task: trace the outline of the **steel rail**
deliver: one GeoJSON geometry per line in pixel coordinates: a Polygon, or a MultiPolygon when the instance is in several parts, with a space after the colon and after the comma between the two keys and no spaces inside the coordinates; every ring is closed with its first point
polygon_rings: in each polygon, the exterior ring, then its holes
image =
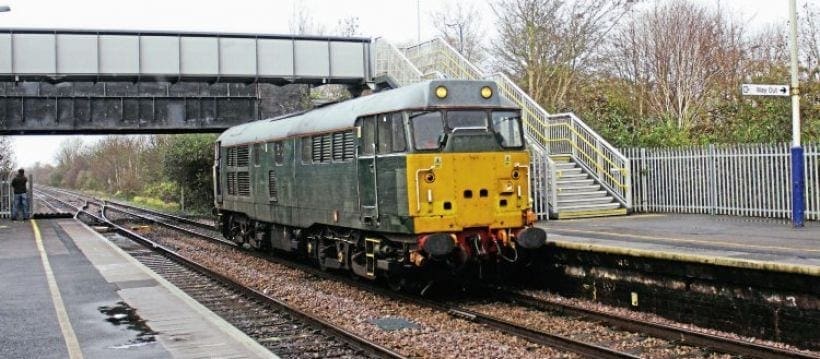
{"type": "Polygon", "coordinates": [[[134,210],[145,212],[155,216],[161,217],[194,226],[205,229],[215,230],[215,226],[208,225],[188,218],[152,210],[146,208],[128,204],[123,203],[118,201],[109,200],[105,200],[102,202],[112,204],[116,206],[122,207],[134,210]]]}
{"type": "MultiPolygon", "coordinates": [[[[368,340],[356,334],[309,313],[293,307],[286,303],[256,290],[243,285],[230,278],[181,255],[166,247],[115,223],[107,218],[105,213],[109,206],[103,205],[101,213],[103,220],[117,232],[155,251],[204,275],[208,276],[229,287],[236,290],[253,299],[264,302],[288,312],[295,317],[316,327],[331,333],[347,343],[380,358],[406,358],[406,357],[390,349],[368,340]]],[[[128,214],[128,211],[116,210],[128,214]]],[[[196,233],[190,231],[186,233],[196,233]]]]}
{"type": "MultiPolygon", "coordinates": [[[[103,223],[102,219],[90,212],[86,211],[89,201],[84,199],[85,204],[81,207],[78,207],[59,198],[41,189],[35,190],[42,196],[47,197],[54,201],[75,211],[73,217],[77,218],[81,215],[89,216],[97,223],[103,223]]],[[[75,196],[76,199],[80,197],[75,196]]]]}
{"type": "Polygon", "coordinates": [[[624,317],[563,303],[557,303],[514,292],[501,288],[493,288],[492,293],[503,300],[528,306],[534,309],[567,313],[602,322],[625,330],[643,333],[656,337],[710,349],[721,352],[758,358],[820,358],[820,356],[816,356],[785,349],[697,331],[666,324],[643,321],[624,317]]]}
{"type": "MultiPolygon", "coordinates": [[[[597,345],[574,340],[570,338],[529,328],[507,321],[462,308],[448,306],[428,300],[395,292],[360,282],[344,277],[330,274],[309,266],[299,265],[277,258],[249,252],[249,254],[287,266],[308,272],[319,277],[336,281],[341,281],[349,285],[387,297],[400,300],[446,313],[452,316],[478,323],[507,334],[523,338],[531,342],[579,354],[587,357],[598,358],[640,358],[638,356],[597,345]]],[[[106,206],[105,208],[136,217],[164,227],[176,230],[193,236],[233,247],[238,247],[235,243],[218,238],[210,236],[121,209],[106,206]]]]}
{"type": "MultiPolygon", "coordinates": [[[[492,288],[491,293],[503,293],[495,295],[505,301],[520,303],[535,309],[563,312],[598,321],[626,330],[643,333],[656,337],[688,344],[730,354],[745,355],[758,358],[820,358],[816,356],[794,351],[696,331],[665,324],[640,321],[562,303],[555,303],[500,288],[492,288]]],[[[596,348],[573,347],[572,339],[557,336],[550,338],[551,334],[533,330],[502,320],[464,309],[446,306],[432,301],[384,290],[342,277],[334,276],[310,266],[298,264],[278,258],[250,253],[264,259],[271,260],[277,263],[302,270],[321,277],[344,281],[348,284],[371,291],[375,290],[382,294],[436,309],[458,317],[493,327],[537,343],[595,357],[634,357],[629,354],[615,353],[611,356],[598,352],[596,348]],[[616,356],[622,354],[628,356],[616,356]]],[[[236,248],[236,243],[210,236],[134,213],[111,207],[106,208],[129,215],[175,230],[207,240],[216,242],[236,248]]],[[[139,209],[155,215],[157,211],[139,209]]],[[[171,219],[177,216],[158,216],[171,219]]],[[[591,345],[582,343],[585,347],[591,345]]]]}

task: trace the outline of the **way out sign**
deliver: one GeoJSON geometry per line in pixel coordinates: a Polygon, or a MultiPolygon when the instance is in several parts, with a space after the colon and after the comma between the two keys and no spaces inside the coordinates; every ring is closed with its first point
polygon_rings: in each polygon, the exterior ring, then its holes
{"type": "Polygon", "coordinates": [[[789,85],[778,85],[756,84],[742,84],[741,91],[742,95],[753,96],[790,96],[789,85]]]}

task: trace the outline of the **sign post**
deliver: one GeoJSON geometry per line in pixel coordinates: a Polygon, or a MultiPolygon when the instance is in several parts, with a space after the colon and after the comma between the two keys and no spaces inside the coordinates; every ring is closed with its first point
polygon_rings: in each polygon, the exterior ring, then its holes
{"type": "Polygon", "coordinates": [[[805,185],[804,181],[805,165],[804,151],[801,146],[800,117],[800,105],[798,67],[797,27],[796,0],[789,0],[791,71],[791,86],[781,85],[742,84],[741,89],[742,95],[761,96],[791,96],[792,101],[792,136],[793,140],[791,150],[792,213],[792,223],[795,228],[803,227],[804,223],[805,201],[804,202],[805,185]]]}
{"type": "Polygon", "coordinates": [[[790,29],[791,77],[792,117],[792,132],[793,142],[791,150],[792,176],[792,223],[794,228],[804,227],[804,211],[805,207],[804,196],[804,171],[805,165],[804,152],[802,147],[800,138],[801,134],[800,127],[800,106],[798,68],[797,22],[797,15],[796,0],[789,0],[790,29]]]}
{"type": "Polygon", "coordinates": [[[741,91],[742,95],[759,96],[790,96],[789,85],[776,85],[754,84],[742,84],[741,91]]]}

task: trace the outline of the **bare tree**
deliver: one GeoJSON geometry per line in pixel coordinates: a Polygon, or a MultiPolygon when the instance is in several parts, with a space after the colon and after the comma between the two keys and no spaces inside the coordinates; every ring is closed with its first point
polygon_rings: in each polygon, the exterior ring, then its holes
{"type": "Polygon", "coordinates": [[[3,180],[9,177],[9,175],[13,172],[15,165],[15,156],[12,139],[9,137],[4,136],[0,136],[0,180],[3,180]]]}
{"type": "Polygon", "coordinates": [[[292,34],[301,35],[323,35],[326,31],[324,26],[315,22],[311,14],[311,10],[303,2],[295,1],[289,25],[289,29],[292,34]]]}
{"type": "Polygon", "coordinates": [[[800,50],[802,54],[802,61],[806,69],[807,75],[807,80],[815,82],[820,81],[820,24],[818,24],[818,18],[820,11],[817,7],[806,3],[804,7],[803,15],[801,19],[800,30],[800,50]]]}
{"type": "Polygon", "coordinates": [[[486,35],[481,14],[476,8],[473,3],[465,3],[460,1],[448,0],[441,9],[430,14],[434,26],[441,37],[456,49],[458,49],[465,58],[474,63],[479,63],[484,60],[486,56],[486,52],[483,41],[486,35]]]}
{"type": "Polygon", "coordinates": [[[632,2],[627,0],[579,0],[571,1],[549,0],[498,0],[491,6],[497,17],[499,38],[494,47],[499,69],[517,79],[534,99],[549,107],[560,108],[565,106],[568,93],[573,87],[580,72],[594,70],[596,57],[600,46],[614,27],[628,11],[632,2]]]}
{"type": "Polygon", "coordinates": [[[334,35],[349,37],[359,36],[361,35],[360,30],[359,18],[355,16],[350,16],[338,20],[337,25],[333,32],[334,35]]]}
{"type": "Polygon", "coordinates": [[[611,60],[621,76],[634,82],[638,92],[646,98],[653,112],[657,114],[670,114],[676,118],[679,128],[690,126],[699,119],[711,99],[724,98],[737,92],[737,87],[743,75],[742,60],[749,49],[742,36],[743,30],[741,26],[731,21],[720,9],[710,10],[706,7],[685,0],[664,2],[655,6],[615,33],[613,37],[611,60]]]}

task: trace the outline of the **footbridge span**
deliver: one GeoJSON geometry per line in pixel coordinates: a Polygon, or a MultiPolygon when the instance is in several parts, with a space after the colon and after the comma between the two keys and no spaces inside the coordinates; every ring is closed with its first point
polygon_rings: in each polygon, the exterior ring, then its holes
{"type": "Polygon", "coordinates": [[[293,85],[344,84],[355,90],[372,82],[371,39],[362,38],[245,34],[194,33],[0,29],[0,134],[217,132],[236,124],[290,112],[303,107],[306,87],[293,85]]]}

